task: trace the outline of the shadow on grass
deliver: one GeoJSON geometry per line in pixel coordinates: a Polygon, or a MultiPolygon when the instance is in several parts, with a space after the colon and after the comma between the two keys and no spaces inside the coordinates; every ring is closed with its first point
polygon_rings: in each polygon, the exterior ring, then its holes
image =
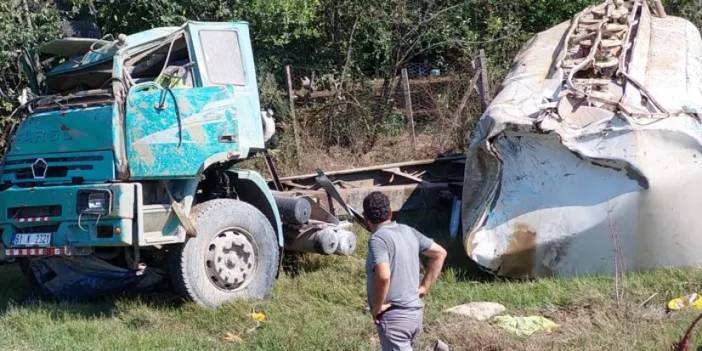
{"type": "Polygon", "coordinates": [[[325,255],[313,254],[309,253],[289,252],[285,252],[283,259],[282,269],[281,273],[285,274],[291,278],[298,278],[301,274],[324,271],[327,274],[346,274],[350,270],[354,270],[358,268],[357,264],[361,258],[365,263],[365,252],[359,252],[362,250],[358,250],[353,256],[325,255]]]}
{"type": "MultiPolygon", "coordinates": [[[[458,238],[451,239],[449,233],[449,210],[445,208],[440,208],[429,211],[404,211],[396,214],[395,219],[400,223],[412,226],[432,239],[447,250],[448,256],[444,266],[444,270],[451,270],[458,281],[470,281],[491,282],[496,280],[495,276],[482,270],[477,264],[468,257],[464,249],[460,234],[458,238]]],[[[349,258],[341,256],[324,256],[286,251],[283,257],[282,272],[294,278],[305,272],[311,272],[323,270],[339,264],[344,264],[344,260],[349,258]]],[[[362,241],[367,241],[367,235],[358,235],[357,257],[365,260],[367,247],[362,241]]]]}
{"type": "Polygon", "coordinates": [[[304,254],[302,253],[290,251],[286,251],[283,253],[282,268],[282,272],[294,278],[300,275],[300,273],[313,270],[318,270],[324,268],[321,264],[309,265],[302,266],[302,264],[309,262],[303,259],[304,254]]]}
{"type": "Polygon", "coordinates": [[[102,295],[87,301],[59,301],[43,296],[30,284],[21,271],[19,265],[13,264],[0,266],[0,318],[5,315],[11,310],[16,309],[33,311],[40,310],[50,312],[66,313],[83,318],[104,318],[111,317],[119,301],[126,298],[137,299],[144,304],[155,309],[168,309],[182,305],[182,300],[164,288],[145,294],[102,295]]]}

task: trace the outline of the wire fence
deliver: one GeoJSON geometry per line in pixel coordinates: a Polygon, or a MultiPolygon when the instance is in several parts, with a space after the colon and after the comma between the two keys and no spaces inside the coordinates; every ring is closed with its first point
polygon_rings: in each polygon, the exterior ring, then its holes
{"type": "Polygon", "coordinates": [[[288,92],[282,92],[289,101],[290,115],[295,117],[287,124],[297,138],[296,142],[299,154],[300,143],[312,141],[324,145],[337,145],[361,150],[370,143],[374,143],[373,134],[383,137],[400,137],[409,136],[415,153],[419,150],[428,148],[435,152],[444,153],[452,150],[459,151],[465,146],[470,129],[489,101],[492,92],[487,78],[487,67],[483,53],[471,64],[440,69],[426,63],[412,63],[403,68],[397,76],[383,79],[357,76],[333,68],[319,67],[289,66],[282,81],[289,82],[288,92]]]}

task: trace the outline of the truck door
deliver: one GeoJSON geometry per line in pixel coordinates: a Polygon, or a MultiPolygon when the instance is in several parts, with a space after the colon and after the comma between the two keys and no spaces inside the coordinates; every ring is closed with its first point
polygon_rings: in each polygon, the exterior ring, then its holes
{"type": "MultiPolygon", "coordinates": [[[[135,85],[128,94],[125,127],[127,151],[131,178],[149,178],[192,177],[207,163],[248,156],[249,145],[242,144],[242,129],[247,130],[246,122],[242,127],[241,116],[245,113],[250,113],[251,106],[246,101],[250,80],[245,71],[239,33],[231,24],[190,24],[184,32],[182,38],[166,43],[162,52],[153,54],[167,55],[171,50],[168,66],[174,66],[184,78],[170,88],[163,88],[163,73],[151,81],[135,85]]],[[[258,117],[258,99],[254,75],[255,106],[258,117]]],[[[148,72],[150,68],[144,68],[144,72],[148,72]]]]}
{"type": "Polygon", "coordinates": [[[248,25],[244,22],[218,23],[211,23],[191,22],[188,26],[191,42],[191,47],[197,61],[197,72],[200,86],[228,86],[233,88],[233,98],[236,102],[238,135],[239,144],[243,158],[248,155],[249,150],[264,148],[262,121],[260,111],[259,93],[257,83],[253,52],[251,44],[248,25]]]}

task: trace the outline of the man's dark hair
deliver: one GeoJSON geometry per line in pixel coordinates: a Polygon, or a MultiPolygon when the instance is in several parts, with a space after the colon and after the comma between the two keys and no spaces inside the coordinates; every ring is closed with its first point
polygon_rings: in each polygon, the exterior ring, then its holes
{"type": "Polygon", "coordinates": [[[383,222],[389,219],[391,211],[390,206],[390,202],[387,196],[380,192],[375,191],[366,196],[363,202],[363,209],[364,215],[368,221],[374,224],[378,224],[383,222]]]}

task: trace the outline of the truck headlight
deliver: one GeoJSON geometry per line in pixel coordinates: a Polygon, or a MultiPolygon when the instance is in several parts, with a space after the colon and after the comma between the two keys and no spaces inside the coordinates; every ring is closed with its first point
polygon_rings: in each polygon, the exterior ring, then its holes
{"type": "Polygon", "coordinates": [[[86,190],[78,190],[77,209],[77,213],[80,214],[108,215],[112,209],[112,193],[108,190],[86,190]]]}
{"type": "Polygon", "coordinates": [[[100,192],[98,193],[90,193],[88,197],[88,210],[104,211],[107,207],[107,197],[105,193],[100,192]]]}

